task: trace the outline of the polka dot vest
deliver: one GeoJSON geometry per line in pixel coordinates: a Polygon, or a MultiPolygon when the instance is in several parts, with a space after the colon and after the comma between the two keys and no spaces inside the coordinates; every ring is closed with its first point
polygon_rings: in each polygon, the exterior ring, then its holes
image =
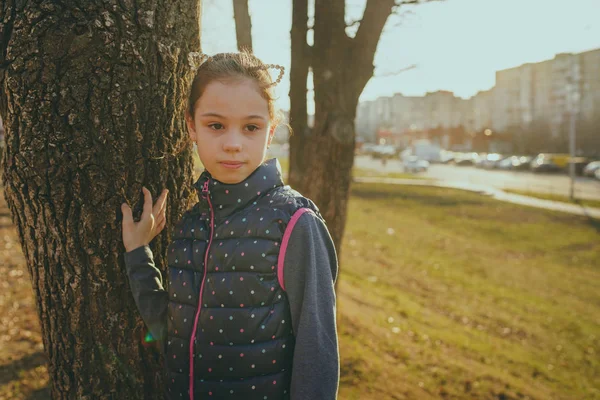
{"type": "Polygon", "coordinates": [[[205,171],[195,185],[200,197],[199,203],[186,213],[175,228],[172,242],[168,248],[169,282],[168,336],[166,346],[166,367],[168,392],[171,399],[215,399],[274,400],[289,399],[294,342],[289,305],[286,294],[278,280],[278,259],[284,232],[294,212],[301,208],[310,208],[319,216],[318,210],[312,202],[287,186],[283,186],[279,164],[275,158],[263,164],[243,182],[233,185],[224,184],[215,180],[205,171]]]}

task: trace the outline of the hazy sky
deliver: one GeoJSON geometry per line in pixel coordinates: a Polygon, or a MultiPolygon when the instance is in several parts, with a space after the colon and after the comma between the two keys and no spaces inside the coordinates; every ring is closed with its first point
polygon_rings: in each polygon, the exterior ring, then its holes
{"type": "MultiPolygon", "coordinates": [[[[399,92],[405,95],[424,95],[427,91],[448,90],[465,99],[494,85],[495,71],[527,63],[549,59],[562,52],[579,52],[600,47],[600,0],[447,0],[418,6],[404,7],[404,15],[390,17],[386,26],[375,56],[376,75],[395,71],[415,63],[417,68],[395,76],[372,78],[365,88],[361,100],[369,100],[399,92]]],[[[291,8],[292,0],[250,0],[254,53],[266,63],[280,64],[286,67],[286,76],[277,88],[279,106],[286,110],[289,106],[289,81],[291,8]]],[[[235,31],[233,19],[232,0],[204,0],[202,27],[202,39],[203,51],[209,54],[220,52],[236,51],[235,31]]],[[[347,0],[347,19],[358,19],[364,10],[365,0],[347,0]]]]}

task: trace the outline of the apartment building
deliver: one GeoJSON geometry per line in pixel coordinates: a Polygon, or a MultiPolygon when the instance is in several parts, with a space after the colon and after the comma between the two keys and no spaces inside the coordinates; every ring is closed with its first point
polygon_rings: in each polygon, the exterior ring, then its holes
{"type": "Polygon", "coordinates": [[[357,132],[368,132],[372,138],[378,129],[383,128],[400,133],[410,130],[420,131],[441,128],[448,129],[461,126],[468,132],[480,132],[486,129],[502,132],[512,132],[516,127],[525,128],[536,122],[542,122],[550,127],[548,134],[553,137],[559,134],[570,117],[571,112],[580,113],[581,117],[591,120],[600,116],[600,48],[578,54],[566,53],[556,55],[553,59],[535,63],[530,63],[496,72],[496,83],[492,89],[480,92],[467,100],[456,97],[452,92],[440,91],[429,93],[421,97],[404,96],[400,94],[359,104],[357,112],[357,132]]]}

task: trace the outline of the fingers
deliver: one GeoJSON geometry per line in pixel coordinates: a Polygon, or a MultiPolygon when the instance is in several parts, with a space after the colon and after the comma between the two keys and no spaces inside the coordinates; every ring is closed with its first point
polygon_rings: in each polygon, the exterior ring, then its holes
{"type": "Polygon", "coordinates": [[[166,225],[166,219],[163,219],[158,223],[157,228],[157,234],[161,232],[164,228],[166,225]]]}
{"type": "Polygon", "coordinates": [[[168,195],[169,192],[166,188],[163,192],[162,198],[161,207],[161,211],[163,211],[166,207],[166,203],[168,195]]]}
{"type": "MultiPolygon", "coordinates": [[[[165,213],[168,190],[164,189],[160,196],[157,200],[155,205],[153,207],[151,192],[145,187],[142,188],[144,196],[143,210],[140,221],[141,225],[147,227],[155,236],[163,230],[166,224],[166,218],[165,213]]],[[[124,216],[127,215],[128,220],[134,221],[131,215],[131,210],[127,205],[127,209],[122,205],[124,216]]]]}
{"type": "Polygon", "coordinates": [[[156,218],[154,226],[155,226],[155,230],[156,234],[160,233],[166,225],[166,202],[168,193],[168,189],[165,189],[155,204],[153,214],[156,218]]]}
{"type": "Polygon", "coordinates": [[[132,211],[130,207],[129,207],[127,203],[122,203],[121,208],[123,216],[123,223],[125,224],[129,224],[133,223],[132,211]]]}
{"type": "Polygon", "coordinates": [[[157,215],[161,213],[165,209],[168,191],[167,189],[164,189],[160,197],[159,197],[154,205],[153,210],[154,215],[157,215]]]}
{"type": "Polygon", "coordinates": [[[157,218],[154,225],[152,237],[153,238],[159,234],[165,228],[166,224],[166,219],[163,214],[161,217],[157,218]]]}
{"type": "Polygon", "coordinates": [[[158,226],[160,223],[165,221],[166,219],[166,217],[164,211],[160,214],[155,216],[155,226],[158,226]]]}
{"type": "Polygon", "coordinates": [[[142,220],[147,218],[151,216],[153,211],[152,202],[152,198],[151,194],[147,188],[143,187],[142,190],[144,194],[144,201],[143,212],[141,218],[142,220]]]}

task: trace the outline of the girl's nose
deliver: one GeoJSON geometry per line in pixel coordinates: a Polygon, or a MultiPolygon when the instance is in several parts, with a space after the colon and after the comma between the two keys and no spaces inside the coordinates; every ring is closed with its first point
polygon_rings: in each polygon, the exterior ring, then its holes
{"type": "Polygon", "coordinates": [[[223,143],[223,150],[226,152],[240,152],[242,149],[242,136],[240,132],[232,131],[227,134],[223,143]]]}

